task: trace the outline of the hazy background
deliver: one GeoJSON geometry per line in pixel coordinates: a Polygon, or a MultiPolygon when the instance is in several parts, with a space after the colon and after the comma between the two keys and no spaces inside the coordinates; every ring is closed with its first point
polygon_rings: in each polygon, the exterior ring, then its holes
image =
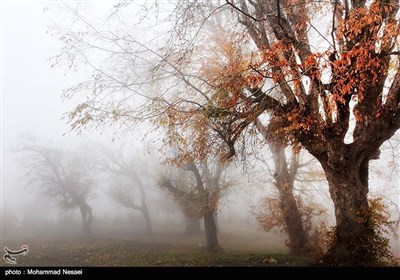
{"type": "MultiPolygon", "coordinates": [[[[45,140],[58,146],[73,146],[80,142],[101,141],[110,142],[111,129],[102,133],[93,131],[89,132],[83,132],[79,135],[71,131],[65,120],[61,119],[64,113],[72,108],[73,102],[67,102],[63,103],[60,97],[64,89],[80,81],[85,73],[84,69],[80,68],[79,73],[69,72],[64,74],[64,70],[57,67],[51,68],[50,57],[56,54],[59,43],[47,33],[48,26],[52,24],[50,12],[45,11],[50,2],[42,1],[1,1],[1,8],[1,71],[2,84],[1,89],[2,140],[1,183],[2,193],[1,197],[2,215],[6,215],[5,211],[11,211],[20,219],[30,207],[40,208],[40,204],[49,207],[48,202],[45,198],[41,198],[32,190],[26,187],[21,179],[25,172],[18,160],[18,155],[12,150],[18,147],[21,136],[27,133],[45,140]]],[[[103,197],[101,188],[93,199],[101,200],[101,208],[93,204],[94,217],[109,211],[108,207],[114,207],[115,215],[123,212],[122,218],[131,211],[121,208],[103,197]]],[[[95,1],[98,9],[111,6],[109,1],[95,1]]],[[[168,196],[159,190],[153,189],[159,195],[168,196]]],[[[135,147],[139,152],[143,152],[145,148],[135,147]]],[[[131,139],[136,140],[140,136],[131,135],[131,139]]],[[[247,210],[243,214],[249,214],[247,210]]]]}
{"type": "MultiPolygon", "coordinates": [[[[63,114],[68,111],[73,103],[62,103],[61,96],[64,89],[79,81],[84,73],[84,68],[78,73],[71,72],[65,73],[57,67],[51,68],[50,57],[56,54],[59,43],[47,33],[48,26],[52,24],[49,13],[45,10],[51,3],[46,1],[1,1],[1,119],[1,204],[2,216],[7,215],[10,210],[20,219],[29,208],[40,209],[40,205],[49,207],[48,201],[38,196],[35,191],[25,186],[21,179],[26,172],[21,166],[18,156],[14,151],[21,142],[21,136],[28,134],[43,139],[47,142],[57,146],[72,147],[80,142],[86,142],[94,139],[107,141],[107,137],[103,136],[96,132],[84,132],[78,136],[75,132],[71,132],[70,128],[62,118],[63,114]]],[[[101,203],[107,205],[108,199],[101,203]]],[[[48,212],[44,209],[43,213],[48,212]]]]}
{"type": "MultiPolygon", "coordinates": [[[[110,142],[112,130],[101,133],[93,131],[76,135],[62,119],[63,114],[72,108],[73,102],[63,103],[60,97],[64,89],[80,81],[85,73],[84,68],[80,68],[79,73],[69,72],[65,74],[59,67],[51,68],[49,58],[57,53],[59,43],[45,32],[52,23],[48,14],[45,10],[49,3],[45,1],[1,1],[1,59],[1,209],[2,223],[5,216],[13,218],[20,226],[28,219],[44,219],[50,223],[59,221],[61,216],[66,221],[75,219],[78,233],[80,229],[77,210],[66,214],[25,186],[21,179],[25,172],[14,150],[17,146],[21,135],[28,133],[60,146],[72,147],[81,142],[87,143],[95,140],[106,143],[110,142]],[[48,208],[55,210],[50,215],[48,208]]],[[[251,212],[251,208],[261,197],[267,193],[262,185],[248,184],[247,176],[242,176],[242,188],[236,188],[222,205],[221,219],[228,226],[233,215],[237,223],[248,229],[250,228],[263,236],[269,236],[260,229],[251,212]]],[[[89,200],[93,209],[94,221],[94,231],[101,226],[99,221],[113,221],[115,225],[128,223],[133,220],[140,220],[140,215],[111,202],[104,194],[104,186],[100,186],[89,200]]],[[[162,204],[156,201],[165,201],[165,209],[169,209],[170,213],[153,208],[154,223],[166,223],[183,228],[183,217],[168,195],[156,187],[154,178],[147,178],[150,187],[149,206],[162,204]]],[[[371,181],[371,186],[384,187],[388,182],[377,179],[371,181]]],[[[398,177],[396,174],[389,183],[398,190],[400,186],[398,177]]],[[[132,134],[130,142],[137,143],[139,136],[132,134]]],[[[283,239],[279,239],[277,246],[284,249],[283,239]]],[[[137,153],[143,153],[145,148],[136,146],[137,153]]],[[[108,3],[97,1],[100,9],[108,3]]],[[[383,165],[376,164],[375,169],[384,169],[383,165]]],[[[2,240],[5,225],[1,225],[2,240]]],[[[399,200],[398,192],[391,194],[399,200]]],[[[39,235],[44,232],[34,232],[39,235]]]]}
{"type": "Polygon", "coordinates": [[[68,110],[68,104],[62,104],[60,97],[61,91],[79,77],[71,73],[66,76],[59,70],[51,69],[48,59],[54,53],[58,43],[45,33],[49,22],[43,10],[49,3],[34,1],[30,2],[24,1],[1,1],[1,8],[1,94],[2,158],[1,167],[2,207],[11,207],[17,211],[16,205],[24,205],[29,202],[30,195],[24,192],[19,177],[23,174],[15,155],[10,150],[15,149],[21,135],[28,132],[34,135],[49,138],[55,141],[62,141],[66,143],[78,139],[73,133],[63,136],[69,129],[65,122],[60,120],[63,113],[68,110]]]}

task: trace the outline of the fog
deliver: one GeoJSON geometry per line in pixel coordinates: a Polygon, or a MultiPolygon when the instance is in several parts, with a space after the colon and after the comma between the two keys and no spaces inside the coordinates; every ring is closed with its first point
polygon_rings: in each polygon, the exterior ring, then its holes
{"type": "MultiPolygon", "coordinates": [[[[33,189],[26,185],[23,179],[26,171],[21,165],[20,156],[17,150],[21,144],[24,135],[31,135],[40,139],[45,143],[60,147],[75,148],[81,143],[85,144],[98,142],[104,145],[118,145],[116,141],[112,142],[113,130],[83,132],[79,135],[72,131],[63,116],[71,107],[71,103],[61,101],[61,94],[64,89],[80,81],[83,69],[78,73],[70,72],[66,73],[62,70],[51,67],[50,57],[56,54],[60,42],[48,35],[48,27],[53,22],[45,11],[50,3],[37,1],[27,2],[15,2],[7,1],[2,4],[1,28],[2,34],[1,40],[2,52],[1,64],[2,68],[1,106],[2,120],[2,146],[1,182],[2,196],[1,201],[3,222],[2,231],[2,238],[27,238],[38,237],[47,238],[51,233],[47,235],[43,228],[48,228],[40,222],[48,224],[55,224],[64,218],[70,222],[79,218],[73,210],[66,213],[50,203],[33,189]],[[8,223],[14,223],[25,230],[14,229],[5,231],[8,227],[8,223]],[[30,228],[35,226],[40,229],[31,229],[38,234],[31,236],[30,228]],[[26,225],[28,219],[30,224],[26,225]]],[[[99,186],[94,193],[91,199],[96,223],[114,223],[121,222],[139,218],[131,211],[115,204],[106,195],[105,186],[99,186]],[[106,219],[101,222],[101,216],[106,219]]],[[[155,179],[147,179],[146,183],[149,187],[150,204],[160,205],[159,201],[166,200],[166,208],[171,210],[161,211],[159,219],[155,215],[155,222],[161,222],[170,223],[172,229],[175,221],[165,222],[175,215],[179,216],[179,210],[163,191],[157,187],[155,179]]],[[[127,135],[124,140],[119,139],[120,142],[127,142],[139,157],[146,158],[146,146],[139,142],[141,136],[127,135]]],[[[246,220],[251,214],[244,212],[239,219],[246,220]]],[[[182,223],[182,217],[176,217],[176,223],[182,223]]],[[[58,231],[65,233],[64,228],[58,231]]],[[[154,214],[158,209],[153,209],[154,214]]],[[[101,1],[99,5],[101,10],[101,1]]]]}
{"type": "MultiPolygon", "coordinates": [[[[102,243],[111,240],[139,242],[150,249],[157,244],[163,244],[196,250],[203,250],[208,245],[204,236],[205,225],[201,218],[200,229],[202,233],[192,236],[186,236],[187,216],[200,217],[183,209],[168,188],[159,186],[163,177],[171,178],[171,183],[195,184],[195,180],[187,172],[166,165],[160,150],[163,144],[156,136],[143,139],[147,124],[138,125],[133,129],[119,133],[119,126],[77,131],[72,130],[65,115],[76,105],[74,100],[63,101],[61,95],[65,89],[80,82],[91,73],[83,66],[77,71],[67,71],[59,67],[51,67],[50,57],[57,55],[61,42],[48,34],[49,27],[54,23],[54,15],[47,10],[49,3],[45,1],[1,1],[1,221],[1,248],[8,246],[16,250],[23,244],[30,246],[32,256],[40,250],[41,242],[59,242],[67,247],[72,242],[83,248],[95,240],[102,243]],[[91,237],[82,231],[82,213],[77,205],[69,208],[60,206],[65,197],[58,200],[61,195],[48,195],[50,191],[32,179],[32,168],[36,159],[25,151],[33,151],[32,147],[50,148],[66,154],[57,158],[65,170],[77,158],[84,160],[85,168],[77,167],[72,173],[81,172],[89,177],[91,186],[84,201],[91,207],[91,237]],[[144,186],[146,202],[151,219],[152,233],[147,232],[143,202],[140,185],[144,186]],[[123,165],[136,174],[139,180],[122,173],[123,165]],[[107,151],[116,155],[118,163],[114,163],[102,152],[107,151]],[[121,198],[133,197],[133,201],[120,202],[121,198]],[[114,185],[117,189],[118,195],[112,194],[114,185]],[[29,147],[27,139],[35,139],[29,147]]],[[[261,205],[266,197],[280,197],[274,186],[273,161],[268,147],[264,147],[246,163],[238,161],[228,166],[221,177],[225,178],[228,187],[221,192],[217,206],[216,216],[220,246],[228,252],[262,253],[267,263],[275,264],[271,254],[288,254],[287,235],[282,228],[274,228],[267,232],[260,223],[261,205]]],[[[379,160],[371,165],[370,193],[386,197],[391,201],[390,210],[394,220],[400,219],[398,208],[400,204],[400,180],[397,171],[399,145],[387,144],[379,160]]],[[[313,162],[310,168],[301,172],[295,193],[307,204],[321,206],[321,214],[312,219],[314,223],[324,222],[329,227],[335,224],[333,205],[329,195],[328,186],[318,163],[313,162]]],[[[80,257],[79,262],[65,260],[55,264],[50,260],[37,262],[21,257],[19,265],[59,265],[94,265],[82,261],[85,257],[80,257]]],[[[391,240],[392,251],[399,256],[399,242],[389,229],[387,235],[391,240]]],[[[98,0],[91,16],[99,14],[110,5],[98,0]]],[[[216,163],[210,161],[206,164],[216,169],[216,163]]],[[[303,157],[305,163],[310,160],[310,154],[303,157]]],[[[121,265],[134,266],[139,263],[134,263],[121,265]]],[[[130,243],[124,243],[128,249],[130,243]]]]}

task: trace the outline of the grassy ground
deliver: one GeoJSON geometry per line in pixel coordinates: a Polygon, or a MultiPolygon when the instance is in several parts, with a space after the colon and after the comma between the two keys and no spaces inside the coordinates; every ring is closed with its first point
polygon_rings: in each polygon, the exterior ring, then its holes
{"type": "MultiPolygon", "coordinates": [[[[71,240],[36,241],[14,242],[7,243],[7,247],[18,249],[23,244],[29,245],[29,253],[25,256],[17,256],[18,266],[175,266],[203,266],[304,266],[308,265],[306,259],[290,257],[285,253],[285,249],[272,246],[266,247],[264,243],[273,244],[277,242],[266,238],[258,240],[258,237],[238,234],[220,234],[219,238],[222,248],[221,252],[212,254],[205,252],[204,247],[204,236],[199,236],[187,238],[181,235],[157,234],[150,236],[141,236],[129,239],[105,239],[99,236],[92,240],[75,239],[71,240]]],[[[2,260],[1,265],[5,267],[6,263],[2,260]]]]}

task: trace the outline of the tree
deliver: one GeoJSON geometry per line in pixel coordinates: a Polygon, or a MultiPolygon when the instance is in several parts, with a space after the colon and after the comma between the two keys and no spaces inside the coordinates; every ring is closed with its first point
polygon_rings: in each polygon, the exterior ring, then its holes
{"type": "Polygon", "coordinates": [[[274,133],[269,133],[268,129],[262,125],[260,121],[256,118],[255,125],[265,140],[269,145],[273,158],[275,170],[273,175],[274,177],[274,184],[279,193],[279,207],[282,214],[285,225],[285,230],[288,235],[290,241],[286,243],[290,249],[290,253],[296,255],[307,254],[310,249],[308,232],[307,234],[303,224],[302,214],[294,194],[294,184],[299,165],[298,151],[293,149],[289,165],[286,156],[285,146],[275,139],[273,137],[274,133]]]}
{"type": "MultiPolygon", "coordinates": [[[[282,146],[279,141],[273,140],[273,133],[268,133],[268,128],[263,126],[257,119],[255,124],[262,135],[267,147],[270,151],[273,163],[273,168],[270,167],[271,164],[263,152],[260,156],[256,156],[256,163],[265,165],[266,170],[261,169],[265,174],[269,175],[270,179],[264,180],[267,186],[273,185],[275,188],[263,199],[254,212],[260,225],[267,231],[273,230],[280,233],[285,232],[288,237],[286,244],[289,248],[292,255],[307,255],[314,258],[322,255],[323,248],[324,250],[322,235],[318,233],[321,229],[326,231],[327,216],[325,215],[328,209],[321,205],[320,200],[325,199],[329,204],[329,197],[325,198],[325,186],[323,189],[321,184],[325,184],[324,175],[320,166],[316,166],[316,160],[306,152],[295,148],[282,146]]],[[[260,170],[253,171],[255,175],[259,174],[260,170]]]]}
{"type": "Polygon", "coordinates": [[[188,151],[196,158],[204,158],[206,154],[224,154],[230,157],[235,156],[239,140],[251,136],[253,123],[259,116],[274,121],[273,133],[280,134],[289,145],[301,145],[320,162],[328,181],[330,194],[334,203],[336,222],[335,238],[324,260],[324,264],[343,265],[374,265],[378,256],[373,253],[371,241],[377,233],[371,223],[368,201],[368,167],[370,160],[379,158],[379,147],[400,128],[400,93],[398,0],[336,0],[331,3],[309,1],[285,0],[270,1],[252,0],[209,4],[201,1],[180,2],[173,12],[175,21],[172,25],[170,39],[163,49],[159,49],[160,40],[153,44],[143,43],[120,30],[106,33],[90,29],[98,41],[85,41],[81,35],[67,37],[63,53],[70,61],[72,53],[89,60],[85,53],[101,42],[108,42],[102,48],[111,54],[113,61],[94,68],[96,80],[71,90],[95,89],[92,100],[80,103],[70,114],[73,127],[79,129],[93,122],[98,123],[109,119],[134,120],[160,116],[158,124],[181,129],[181,135],[167,132],[167,143],[176,141],[177,137],[191,139],[188,151]],[[144,98],[151,109],[132,109],[125,101],[122,105],[115,100],[126,100],[127,90],[144,98]],[[125,62],[133,57],[138,60],[133,64],[152,70],[148,76],[125,75],[121,69],[132,68],[125,62]],[[213,26],[213,20],[225,22],[217,40],[210,40],[211,33],[202,27],[208,24],[213,26]],[[159,86],[156,91],[146,91],[142,86],[147,83],[159,86]],[[317,21],[322,17],[331,19],[329,23],[323,25],[317,21]],[[117,93],[119,88],[121,95],[112,94],[107,102],[103,98],[110,93],[117,93]],[[119,64],[118,73],[110,70],[119,64]]]}
{"type": "Polygon", "coordinates": [[[97,160],[97,169],[106,172],[110,175],[111,183],[111,187],[109,193],[111,198],[116,202],[127,208],[139,211],[143,216],[146,226],[146,234],[152,234],[152,227],[151,218],[146,198],[146,187],[138,173],[139,165],[144,163],[140,158],[131,156],[127,159],[123,150],[122,147],[115,149],[104,147],[100,147],[97,160]],[[139,194],[137,199],[137,190],[139,194]]]}
{"type": "Polygon", "coordinates": [[[86,201],[94,186],[94,182],[89,174],[90,166],[85,158],[76,155],[76,153],[39,144],[34,138],[27,138],[20,150],[23,154],[23,163],[29,170],[26,176],[29,187],[36,187],[38,192],[40,188],[42,193],[47,196],[54,202],[58,203],[59,206],[65,209],[73,209],[78,208],[81,214],[83,230],[86,237],[92,235],[91,225],[92,223],[92,209],[86,201]]]}
{"type": "Polygon", "coordinates": [[[331,14],[332,22],[328,28],[331,38],[323,37],[325,31],[317,29],[314,24],[318,11],[312,11],[311,1],[242,1],[236,3],[226,1],[238,14],[239,22],[245,26],[248,35],[242,42],[250,39],[257,47],[253,52],[240,55],[241,61],[228,61],[223,68],[214,69],[207,82],[212,83],[217,92],[223,92],[222,103],[207,117],[224,119],[220,126],[216,129],[230,149],[230,155],[234,155],[237,139],[254,120],[268,111],[276,122],[274,133],[280,133],[295,146],[298,142],[319,160],[329,181],[331,196],[335,205],[336,229],[334,242],[325,257],[325,264],[346,265],[372,264],[376,259],[371,250],[370,237],[377,234],[372,228],[367,198],[368,188],[368,162],[379,157],[379,147],[394,134],[400,125],[399,93],[400,89],[400,73],[398,67],[399,22],[396,16],[398,12],[398,1],[335,1],[331,7],[323,7],[331,14]],[[309,29],[316,30],[319,36],[330,43],[323,52],[312,49],[309,29]],[[351,141],[345,137],[348,133],[353,136],[351,141]]]}
{"type": "Polygon", "coordinates": [[[214,252],[219,250],[219,246],[217,232],[218,234],[217,224],[215,218],[218,207],[219,200],[230,184],[224,177],[223,174],[227,166],[218,160],[198,161],[188,160],[182,164],[181,168],[186,171],[185,173],[179,172],[176,177],[162,176],[159,180],[159,185],[170,192],[186,217],[196,220],[202,217],[204,222],[204,228],[206,239],[206,249],[210,252],[214,252]]]}

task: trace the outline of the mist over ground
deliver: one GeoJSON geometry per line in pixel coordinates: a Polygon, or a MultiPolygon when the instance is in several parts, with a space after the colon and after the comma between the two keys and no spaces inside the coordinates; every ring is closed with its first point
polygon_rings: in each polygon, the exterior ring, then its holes
{"type": "MultiPolygon", "coordinates": [[[[1,239],[1,248],[19,249],[26,243],[30,250],[27,256],[18,257],[18,265],[27,266],[203,266],[224,265],[233,266],[307,265],[315,264],[306,257],[292,258],[289,239],[282,212],[277,211],[282,193],[277,191],[273,155],[265,143],[258,150],[227,164],[216,155],[211,155],[207,160],[196,162],[196,168],[203,177],[204,185],[209,187],[207,206],[203,205],[190,164],[171,165],[165,157],[179,150],[178,144],[167,150],[159,131],[151,130],[148,123],[130,124],[123,128],[119,124],[79,131],[73,130],[68,122],[68,113],[78,104],[77,100],[62,100],[64,90],[91,76],[90,66],[85,64],[74,71],[67,71],[62,67],[52,65],[50,58],[58,54],[63,43],[49,33],[49,26],[64,24],[64,19],[48,9],[51,4],[41,1],[23,2],[1,1],[1,239]],[[218,240],[216,251],[223,255],[213,259],[205,255],[210,245],[206,232],[207,222],[205,209],[212,208],[218,240]],[[108,248],[109,252],[121,250],[119,260],[100,248],[108,248]],[[65,189],[59,187],[61,181],[73,182],[65,189]],[[168,256],[170,261],[158,258],[157,254],[168,256]]],[[[311,240],[320,240],[321,232],[335,226],[335,214],[326,179],[319,163],[306,151],[299,154],[299,166],[293,192],[298,204],[302,207],[301,221],[305,224],[311,240]]],[[[390,250],[395,257],[400,257],[399,225],[400,213],[399,137],[397,132],[390,142],[385,142],[381,149],[380,159],[371,161],[369,180],[369,198],[381,197],[388,206],[386,212],[394,223],[388,224],[382,235],[390,240],[390,250]]],[[[113,6],[102,1],[82,3],[82,10],[90,19],[103,16],[113,6]]],[[[288,159],[293,156],[290,148],[283,152],[288,159]]],[[[2,259],[1,266],[11,265],[2,259]]],[[[159,32],[168,27],[161,26],[159,32]]]]}

